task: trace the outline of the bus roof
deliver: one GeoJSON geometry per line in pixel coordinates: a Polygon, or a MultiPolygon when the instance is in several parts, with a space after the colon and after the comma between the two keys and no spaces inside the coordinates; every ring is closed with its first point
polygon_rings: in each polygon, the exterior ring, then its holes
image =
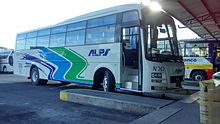
{"type": "Polygon", "coordinates": [[[187,43],[200,43],[213,42],[220,42],[220,40],[215,40],[211,39],[207,40],[205,39],[200,38],[196,39],[191,39],[179,40],[180,44],[181,42],[184,43],[182,42],[187,43]]]}
{"type": "Polygon", "coordinates": [[[77,22],[84,21],[90,19],[97,18],[102,16],[109,15],[113,14],[127,11],[132,10],[136,10],[134,9],[138,10],[142,9],[147,6],[141,4],[123,4],[125,5],[121,5],[117,6],[104,9],[92,12],[82,15],[69,19],[57,24],[41,28],[36,29],[23,32],[17,33],[19,34],[26,33],[34,31],[36,31],[44,29],[51,28],[57,26],[59,26],[72,23],[77,22]]]}
{"type": "Polygon", "coordinates": [[[70,23],[77,22],[90,19],[99,17],[107,15],[109,15],[113,14],[127,11],[132,10],[136,10],[134,9],[138,10],[141,9],[145,7],[143,4],[124,4],[126,5],[121,5],[117,6],[104,9],[93,12],[86,14],[73,18],[67,20],[57,24],[66,24],[70,23]]]}

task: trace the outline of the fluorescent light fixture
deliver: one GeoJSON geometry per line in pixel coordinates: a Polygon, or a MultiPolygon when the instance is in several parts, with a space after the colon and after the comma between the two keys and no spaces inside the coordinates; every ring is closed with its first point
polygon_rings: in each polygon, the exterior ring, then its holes
{"type": "Polygon", "coordinates": [[[151,10],[156,11],[162,11],[162,9],[161,5],[157,2],[153,1],[155,2],[150,2],[149,6],[151,10]]]}

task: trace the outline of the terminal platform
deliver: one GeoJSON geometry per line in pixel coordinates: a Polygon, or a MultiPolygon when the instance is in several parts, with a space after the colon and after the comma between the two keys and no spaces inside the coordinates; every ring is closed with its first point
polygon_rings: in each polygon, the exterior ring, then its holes
{"type": "Polygon", "coordinates": [[[131,95],[118,93],[106,92],[94,90],[84,89],[70,89],[68,90],[64,90],[60,92],[60,99],[64,101],[67,101],[80,104],[90,105],[112,109],[120,110],[120,111],[138,114],[142,114],[141,115],[150,113],[156,110],[163,108],[163,107],[173,103],[175,101],[171,100],[159,99],[155,98],[145,97],[131,95]]]}

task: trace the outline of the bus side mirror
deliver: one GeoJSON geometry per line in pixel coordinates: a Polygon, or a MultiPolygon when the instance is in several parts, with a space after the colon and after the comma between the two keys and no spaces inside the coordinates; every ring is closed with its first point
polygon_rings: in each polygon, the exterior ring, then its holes
{"type": "Polygon", "coordinates": [[[13,56],[9,56],[9,61],[8,59],[9,63],[8,61],[9,65],[13,66],[13,56]]]}

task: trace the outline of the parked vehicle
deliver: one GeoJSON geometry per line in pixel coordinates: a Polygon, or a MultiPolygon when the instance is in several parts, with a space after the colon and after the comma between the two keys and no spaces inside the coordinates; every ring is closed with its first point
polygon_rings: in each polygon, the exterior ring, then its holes
{"type": "Polygon", "coordinates": [[[179,87],[182,80],[183,82],[184,69],[183,58],[179,55],[178,42],[176,36],[176,29],[174,21],[171,16],[163,12],[154,12],[144,5],[140,4],[129,4],[114,7],[94,12],[70,19],[61,23],[47,27],[21,33],[17,34],[16,49],[15,53],[14,70],[14,74],[30,77],[33,85],[41,85],[46,84],[48,80],[53,80],[60,81],[63,83],[76,83],[88,85],[91,85],[94,89],[102,87],[104,91],[113,91],[116,89],[127,90],[137,92],[150,92],[154,90],[159,90],[179,87]]]}
{"type": "Polygon", "coordinates": [[[6,50],[1,50],[0,53],[0,72],[9,73],[13,72],[13,55],[14,51],[12,50],[4,49],[6,50]]]}

